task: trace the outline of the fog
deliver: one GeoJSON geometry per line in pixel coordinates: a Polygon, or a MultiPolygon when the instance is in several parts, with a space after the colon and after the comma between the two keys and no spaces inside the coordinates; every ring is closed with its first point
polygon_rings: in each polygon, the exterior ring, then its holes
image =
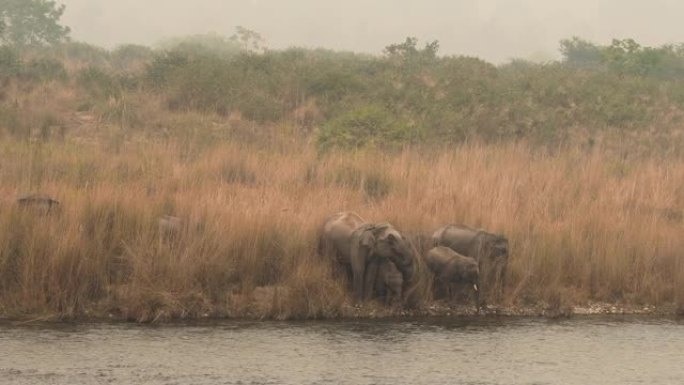
{"type": "Polygon", "coordinates": [[[62,22],[72,28],[72,37],[77,40],[109,47],[124,43],[153,45],[165,38],[213,32],[229,36],[238,25],[259,32],[269,48],[304,47],[318,47],[374,53],[379,53],[389,44],[403,41],[408,36],[415,36],[422,41],[439,40],[441,54],[459,54],[477,56],[493,62],[504,62],[512,58],[547,60],[558,56],[559,39],[577,36],[599,43],[609,43],[612,38],[633,38],[646,46],[684,41],[684,25],[679,18],[684,12],[684,2],[677,0],[472,0],[231,0],[57,0],[67,6],[62,22]]]}

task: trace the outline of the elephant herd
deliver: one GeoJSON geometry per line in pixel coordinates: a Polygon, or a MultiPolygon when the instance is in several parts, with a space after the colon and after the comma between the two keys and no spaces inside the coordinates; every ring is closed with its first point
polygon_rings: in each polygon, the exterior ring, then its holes
{"type": "Polygon", "coordinates": [[[329,217],[322,226],[319,242],[319,254],[330,258],[335,274],[344,276],[351,285],[355,300],[364,301],[373,297],[384,298],[386,304],[395,303],[404,303],[406,291],[420,279],[420,266],[427,266],[432,279],[435,295],[442,294],[453,300],[457,290],[468,287],[475,293],[476,308],[480,308],[480,291],[489,292],[499,297],[504,287],[508,256],[508,241],[504,236],[460,225],[446,225],[436,230],[419,252],[408,238],[388,222],[368,223],[354,212],[340,212],[329,217]]]}

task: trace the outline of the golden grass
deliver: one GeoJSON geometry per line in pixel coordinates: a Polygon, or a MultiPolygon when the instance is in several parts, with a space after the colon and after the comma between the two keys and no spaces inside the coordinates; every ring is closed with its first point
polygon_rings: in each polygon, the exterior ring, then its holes
{"type": "Polygon", "coordinates": [[[410,149],[390,155],[372,151],[319,156],[311,145],[294,141],[273,146],[226,141],[205,146],[188,156],[188,140],[130,139],[115,147],[107,137],[85,145],[69,138],[63,141],[45,143],[5,139],[0,144],[0,314],[22,317],[50,314],[65,317],[111,314],[116,317],[144,321],[169,318],[215,316],[293,318],[335,317],[343,314],[350,300],[343,284],[332,279],[327,261],[317,258],[315,248],[319,226],[326,216],[340,210],[354,210],[369,220],[387,220],[409,235],[426,235],[445,223],[462,223],[503,233],[510,239],[511,251],[506,302],[518,305],[560,301],[577,304],[591,300],[640,304],[684,304],[684,269],[683,256],[684,160],[674,157],[633,159],[595,149],[590,152],[579,149],[558,150],[552,153],[522,144],[468,145],[442,150],[410,149]],[[62,202],[60,211],[47,216],[16,207],[14,197],[27,191],[49,193],[62,202]],[[165,214],[177,216],[184,221],[177,235],[160,237],[158,219],[165,214]]]}

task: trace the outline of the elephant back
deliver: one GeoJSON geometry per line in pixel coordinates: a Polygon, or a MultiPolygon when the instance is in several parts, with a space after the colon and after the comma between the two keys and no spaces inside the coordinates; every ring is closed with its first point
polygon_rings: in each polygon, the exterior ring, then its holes
{"type": "Polygon", "coordinates": [[[481,231],[466,226],[451,224],[438,229],[433,235],[433,246],[445,246],[459,253],[476,258],[475,255],[479,248],[478,235],[481,231]]]}
{"type": "Polygon", "coordinates": [[[357,214],[353,212],[341,212],[328,217],[323,224],[319,236],[318,251],[319,255],[334,255],[338,261],[343,264],[349,264],[351,243],[354,230],[361,226],[366,222],[357,214]]]}

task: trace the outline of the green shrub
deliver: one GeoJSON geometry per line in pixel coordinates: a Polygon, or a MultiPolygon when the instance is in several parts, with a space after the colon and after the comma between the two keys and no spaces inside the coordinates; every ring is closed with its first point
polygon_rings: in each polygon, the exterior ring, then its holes
{"type": "Polygon", "coordinates": [[[109,61],[109,53],[106,49],[83,42],[67,42],[55,47],[54,49],[57,53],[60,56],[67,60],[77,63],[81,66],[92,67],[107,68],[109,61]]]}
{"type": "Polygon", "coordinates": [[[76,77],[77,84],[88,92],[92,97],[103,98],[114,97],[120,95],[122,89],[121,85],[113,75],[108,73],[103,70],[96,67],[89,67],[80,71],[79,71],[76,77]]]}
{"type": "Polygon", "coordinates": [[[318,146],[323,150],[335,147],[352,149],[356,149],[369,146],[374,147],[384,147],[403,144],[411,141],[413,133],[405,121],[383,107],[375,105],[370,105],[353,109],[326,123],[322,128],[318,138],[318,146]]]}
{"type": "Polygon", "coordinates": [[[19,73],[21,66],[21,60],[18,52],[14,49],[8,46],[0,46],[0,77],[8,77],[13,76],[19,73]]]}
{"type": "Polygon", "coordinates": [[[43,82],[55,80],[65,81],[68,77],[67,72],[62,62],[53,58],[45,57],[43,58],[34,59],[23,65],[21,72],[22,77],[29,80],[43,82]]]}
{"type": "Polygon", "coordinates": [[[110,62],[113,67],[119,70],[127,70],[138,65],[141,65],[150,62],[154,57],[154,52],[151,48],[144,46],[132,44],[127,44],[116,47],[110,54],[110,62]]]}

